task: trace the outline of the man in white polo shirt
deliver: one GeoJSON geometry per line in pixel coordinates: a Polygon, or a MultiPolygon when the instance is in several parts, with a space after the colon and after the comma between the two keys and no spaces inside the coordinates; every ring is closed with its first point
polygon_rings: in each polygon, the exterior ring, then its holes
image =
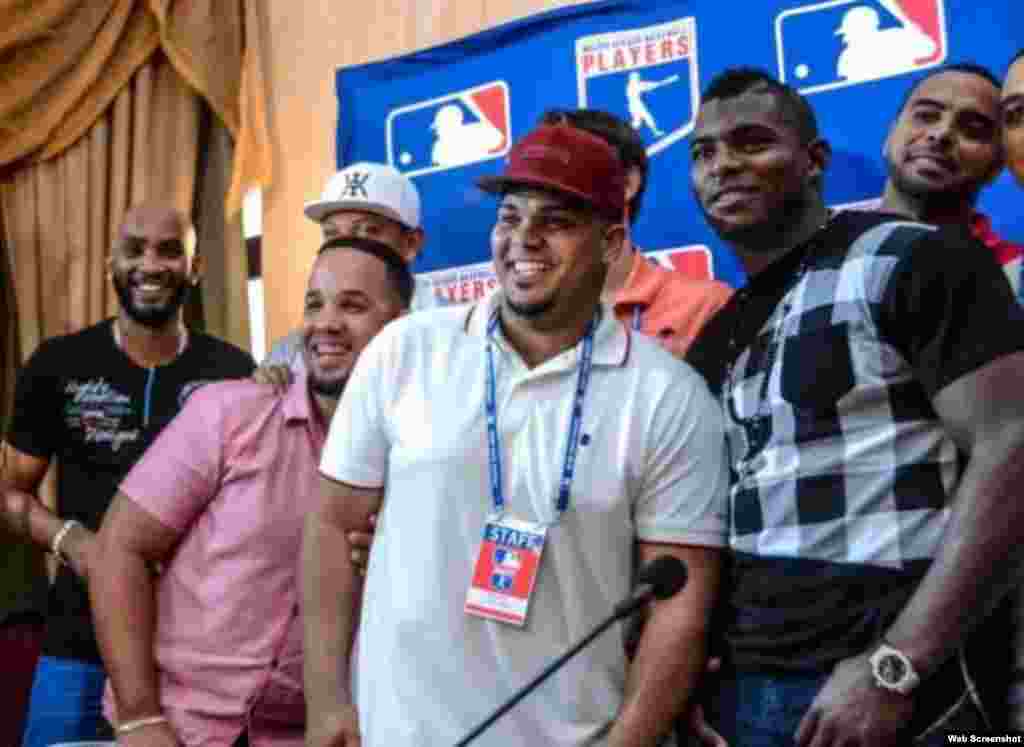
{"type": "Polygon", "coordinates": [[[623,246],[624,168],[607,142],[569,125],[541,126],[513,147],[504,175],[482,180],[481,187],[502,197],[491,239],[500,292],[473,306],[453,307],[411,316],[389,325],[361,356],[331,426],[322,462],[323,506],[307,523],[302,556],[309,747],[451,745],[599,621],[628,593],[635,566],[665,553],[688,564],[689,582],[679,595],[653,605],[635,659],[627,666],[620,635],[607,632],[493,726],[480,745],[522,746],[656,745],[683,707],[705,662],[705,632],[718,581],[720,551],[726,539],[724,443],[719,409],[694,371],[619,321],[599,303],[608,266],[623,246]],[[358,617],[358,587],[345,532],[364,527],[371,513],[380,513],[358,617]],[[356,669],[358,711],[349,693],[350,653],[358,619],[360,644],[356,669]]]}
{"type": "MultiPolygon", "coordinates": [[[[383,163],[360,162],[348,166],[334,174],[325,186],[320,199],[306,204],[304,210],[306,216],[321,225],[324,239],[359,237],[374,239],[391,247],[411,266],[424,246],[425,236],[421,223],[420,197],[412,181],[393,167],[383,163]]],[[[290,366],[300,371],[303,366],[301,330],[295,330],[273,344],[263,364],[290,366]]],[[[429,282],[422,278],[415,278],[416,282],[410,310],[415,311],[438,306],[438,301],[429,282]]]]}

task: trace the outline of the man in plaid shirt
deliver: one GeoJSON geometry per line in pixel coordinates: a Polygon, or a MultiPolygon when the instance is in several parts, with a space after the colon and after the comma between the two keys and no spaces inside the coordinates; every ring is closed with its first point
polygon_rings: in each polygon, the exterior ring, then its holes
{"type": "Polygon", "coordinates": [[[751,279],[705,327],[687,356],[722,401],[731,453],[730,542],[734,557],[728,608],[723,611],[724,667],[711,721],[731,744],[817,746],[906,744],[910,736],[928,732],[925,744],[946,744],[946,733],[986,728],[965,652],[989,612],[1018,578],[1024,555],[1024,503],[1015,499],[1024,476],[1024,316],[992,255],[971,250],[962,234],[877,213],[845,212],[832,216],[822,201],[822,180],[831,154],[805,98],[760,71],[734,68],[718,76],[707,89],[691,141],[693,189],[711,226],[740,256],[751,279]]]}

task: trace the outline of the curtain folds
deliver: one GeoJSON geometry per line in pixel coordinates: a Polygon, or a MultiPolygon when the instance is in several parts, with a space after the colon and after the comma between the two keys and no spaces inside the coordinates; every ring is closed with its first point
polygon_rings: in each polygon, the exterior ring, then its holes
{"type": "Polygon", "coordinates": [[[55,158],[85,135],[138,71],[160,49],[180,76],[206,101],[237,142],[232,179],[224,207],[229,218],[239,211],[244,193],[251,186],[268,186],[271,174],[269,138],[267,134],[262,64],[263,56],[257,0],[38,0],[0,4],[0,65],[6,74],[0,77],[0,167],[55,158]]]}
{"type": "Polygon", "coordinates": [[[0,209],[4,218],[5,240],[19,316],[18,334],[21,352],[29,355],[44,338],[77,330],[114,313],[117,302],[107,276],[106,259],[122,216],[129,206],[149,199],[167,200],[187,214],[191,214],[198,156],[198,127],[200,102],[159,52],[134,74],[103,115],[78,141],[58,157],[22,166],[0,184],[0,209]]]}
{"type": "MultiPolygon", "coordinates": [[[[0,211],[0,434],[6,433],[7,421],[10,415],[16,371],[20,361],[19,342],[17,332],[18,317],[9,269],[8,252],[2,229],[2,211],[0,211]]],[[[0,474],[4,466],[0,461],[0,474]]]]}
{"type": "Polygon", "coordinates": [[[5,314],[0,397],[12,389],[12,369],[45,338],[79,329],[114,313],[117,304],[104,264],[125,209],[146,200],[167,200],[195,220],[207,271],[202,287],[203,326],[212,333],[248,348],[248,317],[245,297],[246,259],[240,226],[240,206],[246,189],[269,185],[271,149],[267,133],[259,0],[17,0],[0,4],[0,221],[6,251],[0,259],[17,314],[5,314]]]}

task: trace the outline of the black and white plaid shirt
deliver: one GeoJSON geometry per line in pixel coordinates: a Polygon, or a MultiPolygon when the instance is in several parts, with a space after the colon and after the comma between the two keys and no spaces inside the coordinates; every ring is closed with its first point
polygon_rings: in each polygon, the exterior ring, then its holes
{"type": "Polygon", "coordinates": [[[933,411],[911,363],[879,326],[892,273],[913,242],[932,227],[892,221],[867,230],[844,252],[813,256],[798,269],[799,277],[751,344],[733,364],[722,393],[734,474],[732,487],[733,549],[759,555],[806,558],[900,568],[909,560],[931,558],[945,525],[947,497],[952,494],[960,469],[957,449],[933,411]]]}
{"type": "Polygon", "coordinates": [[[705,327],[686,356],[722,401],[731,456],[731,545],[733,552],[726,637],[738,666],[792,669],[825,668],[873,643],[909,597],[937,551],[963,467],[963,460],[931,403],[944,387],[999,357],[1024,348],[1024,318],[1001,271],[988,252],[967,235],[871,213],[842,212],[802,248],[795,249],[752,278],[705,327]]]}

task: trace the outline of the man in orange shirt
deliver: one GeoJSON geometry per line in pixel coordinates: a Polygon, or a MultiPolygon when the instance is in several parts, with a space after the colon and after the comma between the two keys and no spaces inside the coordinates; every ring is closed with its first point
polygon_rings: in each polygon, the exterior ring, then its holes
{"type": "MultiPolygon", "coordinates": [[[[668,269],[645,257],[631,241],[627,232],[624,250],[608,270],[602,301],[612,305],[618,318],[630,324],[632,328],[654,338],[667,350],[681,359],[692,341],[706,322],[722,307],[732,294],[730,287],[718,281],[693,278],[668,269]]],[[[575,110],[549,110],[542,118],[542,124],[566,123],[602,138],[614,148],[627,171],[626,189],[628,226],[636,222],[645,188],[648,170],[648,158],[642,141],[629,124],[611,114],[598,110],[579,109],[575,110]]]]}

